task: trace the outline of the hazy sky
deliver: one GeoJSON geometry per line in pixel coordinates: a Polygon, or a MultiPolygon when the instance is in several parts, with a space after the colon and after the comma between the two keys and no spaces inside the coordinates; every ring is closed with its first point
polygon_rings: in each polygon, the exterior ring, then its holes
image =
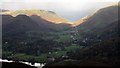
{"type": "Polygon", "coordinates": [[[13,10],[28,9],[40,9],[53,11],[57,13],[57,14],[70,20],[73,21],[77,20],[85,16],[94,12],[100,8],[111,5],[112,4],[114,3],[112,2],[117,2],[120,0],[0,0],[1,1],[0,4],[0,8],[4,9],[13,10]]]}

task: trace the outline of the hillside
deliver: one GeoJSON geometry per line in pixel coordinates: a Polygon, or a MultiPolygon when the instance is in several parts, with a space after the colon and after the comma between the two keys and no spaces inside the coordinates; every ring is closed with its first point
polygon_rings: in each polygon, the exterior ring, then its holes
{"type": "MultiPolygon", "coordinates": [[[[3,58],[11,59],[16,60],[14,59],[25,61],[30,61],[30,59],[35,58],[35,61],[38,62],[45,62],[47,58],[48,53],[51,52],[55,53],[55,51],[57,51],[61,53],[60,55],[65,54],[60,51],[62,49],[70,43],[68,43],[69,41],[65,43],[61,41],[61,40],[67,36],[69,37],[69,35],[65,34],[64,31],[66,31],[70,28],[72,28],[67,24],[55,24],[44,19],[38,16],[34,15],[32,16],[30,17],[23,14],[24,15],[20,14],[22,15],[17,15],[16,17],[10,16],[12,15],[2,15],[2,39],[3,47],[2,45],[3,51],[3,58]],[[34,19],[38,18],[39,22],[32,19],[33,16],[34,19]],[[23,55],[26,57],[19,57],[19,55],[23,55]],[[31,57],[34,56],[36,57],[31,57]],[[41,60],[36,60],[39,59],[41,60]]],[[[57,57],[57,55],[59,56],[59,53],[55,56],[57,57]]],[[[66,52],[65,50],[64,52],[66,52]]]]}
{"type": "MultiPolygon", "coordinates": [[[[116,6],[108,6],[110,7],[103,8],[99,10],[91,16],[85,21],[83,21],[85,22],[80,25],[77,27],[81,27],[79,29],[81,30],[88,29],[92,31],[96,31],[97,30],[105,27],[115,21],[118,21],[118,8],[120,8],[120,7],[116,6]]],[[[85,31],[84,30],[84,32],[85,32],[85,31]]]]}
{"type": "Polygon", "coordinates": [[[76,39],[76,43],[83,46],[83,48],[78,49],[74,51],[68,52],[67,53],[68,58],[62,58],[62,57],[58,59],[54,62],[45,66],[45,68],[53,67],[65,66],[65,67],[69,65],[74,66],[81,68],[81,66],[108,66],[106,67],[113,66],[119,66],[120,61],[119,57],[120,59],[119,52],[120,54],[119,43],[119,38],[120,40],[119,32],[120,28],[119,27],[119,23],[120,19],[117,18],[118,13],[117,9],[120,7],[116,6],[112,6],[104,8],[103,8],[99,10],[94,14],[83,22],[82,24],[77,26],[73,28],[78,30],[77,36],[80,37],[76,39]],[[82,35],[82,39],[81,37],[82,35]]]}
{"type": "Polygon", "coordinates": [[[118,14],[118,8],[120,8],[120,7],[119,7],[115,5],[116,6],[111,6],[100,9],[95,13],[89,16],[85,16],[87,17],[81,19],[77,21],[76,20],[77,24],[81,24],[73,27],[75,28],[70,30],[77,30],[77,32],[79,35],[77,36],[82,36],[83,37],[84,36],[85,38],[89,37],[87,38],[93,37],[97,37],[95,38],[99,37],[101,37],[99,36],[103,37],[104,39],[105,37],[106,36],[101,36],[102,35],[105,31],[106,34],[108,30],[110,31],[111,30],[112,32],[113,28],[110,26],[108,25],[112,24],[110,25],[117,23],[118,19],[119,21],[118,14]],[[112,28],[107,28],[107,27],[111,27],[112,28]]]}
{"type": "Polygon", "coordinates": [[[71,24],[71,22],[70,22],[66,19],[62,17],[61,17],[54,12],[52,11],[40,10],[32,9],[30,10],[21,10],[11,11],[1,12],[0,14],[5,15],[10,15],[14,17],[16,17],[18,15],[22,14],[26,15],[30,17],[34,15],[38,16],[46,20],[51,22],[52,23],[58,24],[62,23],[71,24]]]}

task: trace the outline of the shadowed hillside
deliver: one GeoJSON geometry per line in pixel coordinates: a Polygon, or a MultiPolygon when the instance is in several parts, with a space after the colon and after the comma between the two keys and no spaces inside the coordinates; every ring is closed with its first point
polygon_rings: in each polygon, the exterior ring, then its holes
{"type": "MultiPolygon", "coordinates": [[[[2,67],[0,68],[38,68],[36,67],[30,66],[22,63],[14,62],[10,63],[6,62],[2,62],[2,67]]],[[[1,63],[1,62],[0,61],[0,63],[1,63]]]]}
{"type": "Polygon", "coordinates": [[[120,59],[119,52],[120,54],[119,39],[120,39],[119,34],[119,30],[120,30],[119,26],[119,22],[120,20],[117,15],[118,15],[118,6],[111,6],[109,7],[108,7],[101,9],[94,14],[83,22],[82,24],[76,27],[74,27],[74,30],[78,29],[78,33],[77,33],[79,38],[78,38],[76,43],[81,43],[78,45],[84,45],[84,48],[78,49],[74,51],[68,52],[67,51],[67,56],[69,56],[69,59],[63,58],[62,57],[58,59],[54,62],[45,66],[45,68],[49,68],[51,67],[56,68],[58,65],[58,67],[63,66],[65,67],[69,65],[79,67],[77,68],[81,68],[83,66],[103,66],[108,67],[119,66],[120,61],[119,57],[120,59]],[[82,39],[81,37],[82,35],[82,39]]]}

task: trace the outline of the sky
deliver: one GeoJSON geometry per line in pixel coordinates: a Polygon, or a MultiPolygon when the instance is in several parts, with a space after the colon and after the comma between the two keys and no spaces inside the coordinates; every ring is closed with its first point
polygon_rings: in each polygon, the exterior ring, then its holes
{"type": "Polygon", "coordinates": [[[93,13],[97,10],[104,7],[111,5],[115,2],[117,2],[120,0],[0,0],[1,1],[0,3],[0,7],[1,9],[14,10],[30,9],[34,9],[45,10],[49,10],[55,12],[59,15],[65,18],[66,18],[71,21],[75,21],[83,17],[93,13]]]}

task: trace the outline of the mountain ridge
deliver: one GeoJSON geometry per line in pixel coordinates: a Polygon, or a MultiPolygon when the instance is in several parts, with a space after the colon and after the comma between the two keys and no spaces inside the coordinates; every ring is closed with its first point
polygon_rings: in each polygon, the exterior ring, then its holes
{"type": "Polygon", "coordinates": [[[14,17],[16,17],[18,15],[22,14],[26,15],[30,17],[34,15],[38,16],[46,20],[55,24],[59,24],[62,23],[71,25],[71,27],[75,27],[80,25],[85,22],[87,21],[85,20],[87,20],[93,16],[97,13],[98,13],[102,10],[108,7],[118,6],[120,5],[111,5],[113,6],[108,6],[100,9],[95,12],[80,19],[75,21],[76,22],[71,22],[63,17],[60,16],[55,13],[56,12],[45,10],[41,10],[33,9],[19,10],[12,10],[1,12],[0,13],[0,14],[5,15],[10,15],[14,17]]]}
{"type": "Polygon", "coordinates": [[[67,24],[71,24],[73,23],[68,20],[62,17],[61,17],[54,12],[52,11],[40,10],[34,9],[30,9],[28,10],[20,10],[12,11],[14,10],[10,11],[2,12],[0,14],[5,15],[10,15],[14,17],[16,17],[18,15],[23,14],[31,17],[32,15],[36,15],[42,17],[42,18],[55,24],[66,23],[67,24]]]}

